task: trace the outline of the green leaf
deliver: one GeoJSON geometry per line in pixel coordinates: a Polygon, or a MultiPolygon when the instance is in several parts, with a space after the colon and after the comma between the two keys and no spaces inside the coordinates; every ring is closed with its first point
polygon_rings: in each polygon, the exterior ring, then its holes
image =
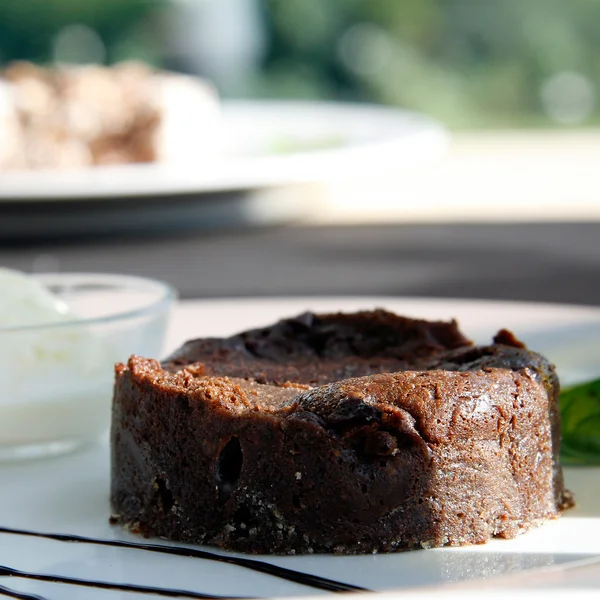
{"type": "Polygon", "coordinates": [[[564,464],[600,464],[600,379],[562,391],[560,398],[560,405],[562,424],[561,459],[564,464]]]}

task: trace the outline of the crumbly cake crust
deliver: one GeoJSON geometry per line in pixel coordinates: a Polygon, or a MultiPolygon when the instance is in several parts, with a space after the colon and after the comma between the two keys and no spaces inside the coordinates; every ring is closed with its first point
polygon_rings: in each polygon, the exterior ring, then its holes
{"type": "Polygon", "coordinates": [[[542,356],[528,350],[507,331],[499,332],[492,345],[475,347],[458,331],[456,324],[405,319],[382,310],[344,315],[305,315],[226,339],[206,339],[189,342],[164,363],[137,357],[117,366],[112,427],[112,503],[117,521],[142,534],[254,553],[362,553],[485,542],[495,536],[510,538],[559,514],[570,502],[558,460],[560,426],[557,406],[558,382],[554,369],[542,356]]]}

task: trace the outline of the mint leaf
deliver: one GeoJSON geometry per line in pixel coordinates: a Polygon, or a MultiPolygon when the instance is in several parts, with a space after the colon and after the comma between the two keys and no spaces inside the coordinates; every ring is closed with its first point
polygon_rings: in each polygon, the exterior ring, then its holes
{"type": "Polygon", "coordinates": [[[591,382],[576,386],[563,391],[560,396],[560,407],[562,422],[561,460],[565,464],[600,464],[600,378],[591,382]]]}

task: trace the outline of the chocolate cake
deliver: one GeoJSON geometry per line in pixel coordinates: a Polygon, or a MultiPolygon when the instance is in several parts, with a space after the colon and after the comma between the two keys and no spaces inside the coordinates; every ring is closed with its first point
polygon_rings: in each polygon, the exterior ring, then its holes
{"type": "Polygon", "coordinates": [[[378,310],[351,314],[317,315],[310,313],[225,339],[212,338],[190,341],[164,362],[133,356],[126,365],[117,365],[112,428],[112,503],[116,521],[141,534],[253,553],[365,553],[485,542],[495,536],[510,538],[560,514],[570,503],[558,461],[560,427],[557,400],[559,384],[553,367],[540,355],[525,348],[509,331],[500,331],[489,346],[475,346],[460,333],[455,322],[426,322],[378,310]]]}
{"type": "Polygon", "coordinates": [[[92,65],[58,65],[43,67],[27,62],[15,62],[0,71],[0,172],[45,169],[75,169],[94,166],[162,162],[188,163],[192,154],[195,167],[205,159],[217,156],[219,147],[219,104],[216,92],[211,85],[201,79],[154,70],[139,62],[123,62],[108,66],[92,65]]]}

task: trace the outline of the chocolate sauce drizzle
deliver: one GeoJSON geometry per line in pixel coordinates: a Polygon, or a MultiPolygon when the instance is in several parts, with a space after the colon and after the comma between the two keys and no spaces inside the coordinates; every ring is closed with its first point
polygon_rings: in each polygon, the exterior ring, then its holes
{"type": "Polygon", "coordinates": [[[10,577],[71,585],[101,589],[139,593],[144,594],[153,594],[166,597],[175,597],[208,600],[222,599],[226,597],[193,592],[185,590],[169,589],[135,585],[131,584],[121,584],[89,580],[85,580],[63,576],[53,575],[46,575],[21,571],[0,565],[0,577],[10,577]]]}
{"type": "Polygon", "coordinates": [[[8,588],[0,585],[0,596],[3,596],[20,600],[47,600],[40,596],[21,592],[14,590],[8,588]]]}
{"type": "MultiPolygon", "coordinates": [[[[65,534],[44,533],[10,528],[0,527],[0,533],[6,534],[49,539],[62,542],[79,543],[139,550],[209,560],[238,566],[296,583],[322,590],[334,592],[345,592],[370,591],[364,588],[314,575],[299,572],[294,570],[253,559],[218,554],[195,548],[136,543],[116,540],[98,539],[75,535],[65,534]]],[[[181,596],[185,592],[191,598],[218,598],[215,596],[203,595],[190,596],[188,592],[175,591],[181,596]]],[[[82,580],[71,580],[74,585],[85,585],[82,580]]],[[[101,584],[99,587],[110,585],[114,587],[106,589],[125,589],[121,587],[115,587],[111,584],[101,584]]],[[[9,574],[2,571],[7,569],[0,566],[0,576],[9,574]]],[[[49,581],[58,581],[52,576],[47,576],[49,581]]],[[[173,590],[163,590],[162,595],[170,595],[165,593],[173,590]]],[[[128,587],[128,591],[140,591],[139,589],[133,590],[128,587]]],[[[154,590],[146,593],[160,593],[154,590]]],[[[26,595],[24,600],[31,600],[26,595]]]]}

